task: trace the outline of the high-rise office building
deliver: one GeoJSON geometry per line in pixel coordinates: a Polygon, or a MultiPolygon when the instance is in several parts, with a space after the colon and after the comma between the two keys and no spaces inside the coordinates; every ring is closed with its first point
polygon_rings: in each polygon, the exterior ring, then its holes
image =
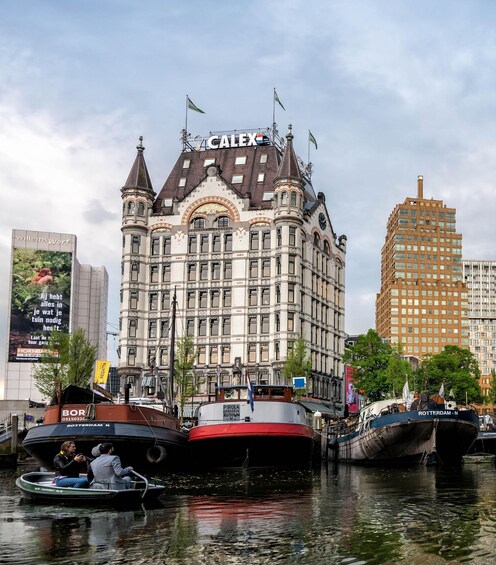
{"type": "Polygon", "coordinates": [[[10,312],[8,336],[8,351],[3,394],[5,400],[43,400],[31,377],[34,364],[39,362],[46,348],[52,331],[71,332],[78,328],[84,329],[86,337],[97,349],[98,359],[106,359],[106,334],[108,287],[108,277],[105,267],[95,267],[80,264],[76,257],[77,240],[75,235],[49,232],[21,230],[15,229],[12,234],[12,256],[10,286],[10,312]]]}
{"type": "Polygon", "coordinates": [[[194,370],[205,384],[205,392],[213,393],[216,383],[224,385],[244,383],[247,374],[254,383],[284,383],[281,370],[289,348],[302,335],[312,359],[312,373],[307,386],[310,395],[334,401],[337,408],[342,410],[344,368],[341,358],[344,348],[344,281],[346,236],[336,237],[323,193],[314,193],[309,172],[295,154],[291,130],[284,140],[268,131],[257,130],[244,132],[225,132],[189,142],[187,135],[183,139],[183,150],[158,195],[154,192],[145,162],[141,140],[134,164],[123,188],[121,318],[119,374],[133,387],[132,394],[139,396],[155,393],[156,379],[150,376],[150,366],[158,367],[159,375],[168,375],[171,338],[171,299],[177,294],[176,335],[192,335],[198,353],[194,370]]]}
{"type": "Polygon", "coordinates": [[[417,183],[417,198],[409,198],[395,207],[388,220],[385,241],[381,251],[381,288],[376,300],[376,329],[380,336],[387,339],[391,344],[402,344],[404,355],[419,357],[440,352],[446,345],[468,346],[467,290],[463,282],[462,263],[462,235],[456,232],[456,209],[447,207],[441,200],[423,198],[423,177],[419,175],[417,183]]]}
{"type": "Polygon", "coordinates": [[[483,394],[487,396],[492,380],[491,371],[496,370],[496,261],[486,260],[463,260],[463,277],[468,290],[469,345],[470,350],[478,362],[481,373],[480,383],[483,394]]]}

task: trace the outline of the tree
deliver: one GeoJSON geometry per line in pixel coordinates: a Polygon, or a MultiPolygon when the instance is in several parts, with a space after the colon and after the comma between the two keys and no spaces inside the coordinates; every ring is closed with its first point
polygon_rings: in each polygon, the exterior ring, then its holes
{"type": "Polygon", "coordinates": [[[493,410],[493,414],[494,412],[494,406],[496,402],[496,372],[493,368],[491,371],[491,382],[490,387],[488,391],[487,399],[488,403],[492,404],[493,410]]]}
{"type": "Polygon", "coordinates": [[[391,353],[386,370],[387,383],[390,388],[387,392],[391,392],[393,396],[398,396],[404,386],[406,380],[412,381],[410,380],[413,375],[413,370],[411,365],[403,356],[403,350],[401,344],[396,347],[391,346],[391,353]]]}
{"type": "Polygon", "coordinates": [[[96,358],[96,347],[90,344],[86,337],[83,329],[79,328],[71,334],[60,332],[51,332],[47,348],[33,372],[33,379],[37,388],[44,398],[51,398],[58,390],[71,384],[82,387],[87,386],[93,374],[96,358]]]}
{"type": "Polygon", "coordinates": [[[195,374],[193,368],[197,353],[193,338],[190,334],[178,339],[176,343],[176,352],[174,366],[175,394],[174,395],[178,400],[179,416],[181,424],[183,420],[184,409],[187,399],[198,393],[201,384],[199,378],[195,379],[195,374]]]}
{"type": "Polygon", "coordinates": [[[282,368],[282,375],[289,381],[297,377],[310,377],[312,365],[310,356],[307,357],[307,350],[305,340],[300,336],[297,341],[292,344],[288,351],[285,363],[282,368]]]}
{"type": "Polygon", "coordinates": [[[440,353],[430,356],[424,358],[419,369],[420,374],[427,385],[428,389],[431,393],[437,393],[443,384],[445,391],[453,390],[455,399],[459,401],[465,401],[479,403],[483,401],[482,393],[479,383],[480,372],[477,361],[469,350],[452,345],[447,345],[440,353]]]}
{"type": "MultiPolygon", "coordinates": [[[[346,349],[343,355],[343,362],[354,369],[354,382],[357,389],[362,392],[371,400],[378,400],[384,397],[387,393],[392,392],[393,388],[392,376],[397,374],[398,363],[390,361],[394,351],[391,346],[383,340],[373,329],[369,329],[367,334],[361,334],[358,338],[356,344],[351,347],[346,349]]],[[[404,382],[400,385],[403,386],[404,382]]]]}

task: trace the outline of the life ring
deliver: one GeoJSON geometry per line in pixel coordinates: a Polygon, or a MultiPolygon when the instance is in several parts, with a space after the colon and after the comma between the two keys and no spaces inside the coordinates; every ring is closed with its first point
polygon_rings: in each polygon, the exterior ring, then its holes
{"type": "Polygon", "coordinates": [[[148,449],[146,454],[146,458],[149,463],[157,464],[162,462],[167,458],[167,453],[165,449],[161,446],[153,446],[148,449]]]}

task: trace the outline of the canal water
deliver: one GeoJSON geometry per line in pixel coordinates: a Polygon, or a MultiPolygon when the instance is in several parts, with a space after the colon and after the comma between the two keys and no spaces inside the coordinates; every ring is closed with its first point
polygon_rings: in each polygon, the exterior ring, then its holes
{"type": "Polygon", "coordinates": [[[127,510],[86,509],[21,503],[14,479],[23,471],[0,473],[0,563],[21,565],[50,564],[160,564],[175,565],[340,564],[344,565],[404,563],[418,565],[464,563],[488,565],[496,563],[496,469],[492,467],[389,469],[365,468],[344,465],[324,467],[309,471],[283,471],[255,470],[202,474],[165,474],[160,477],[168,488],[159,508],[127,510]]]}

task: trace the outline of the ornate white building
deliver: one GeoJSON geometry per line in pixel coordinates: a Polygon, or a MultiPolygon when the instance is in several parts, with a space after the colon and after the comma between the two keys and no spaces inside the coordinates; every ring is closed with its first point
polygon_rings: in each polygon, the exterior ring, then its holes
{"type": "Polygon", "coordinates": [[[119,374],[131,387],[134,395],[156,394],[155,380],[149,373],[154,363],[164,378],[168,376],[171,332],[171,302],[175,289],[177,297],[176,336],[193,335],[198,353],[196,372],[205,384],[205,392],[212,393],[217,382],[226,385],[244,382],[246,372],[254,383],[283,383],[281,371],[289,348],[302,334],[312,359],[312,374],[307,386],[310,396],[331,401],[338,411],[343,411],[343,375],[344,325],[346,236],[336,237],[322,192],[315,195],[308,171],[295,155],[291,128],[284,141],[268,131],[228,132],[189,142],[190,138],[183,133],[183,150],[158,196],[153,189],[145,162],[141,137],[134,165],[123,188],[121,316],[119,374]]]}

